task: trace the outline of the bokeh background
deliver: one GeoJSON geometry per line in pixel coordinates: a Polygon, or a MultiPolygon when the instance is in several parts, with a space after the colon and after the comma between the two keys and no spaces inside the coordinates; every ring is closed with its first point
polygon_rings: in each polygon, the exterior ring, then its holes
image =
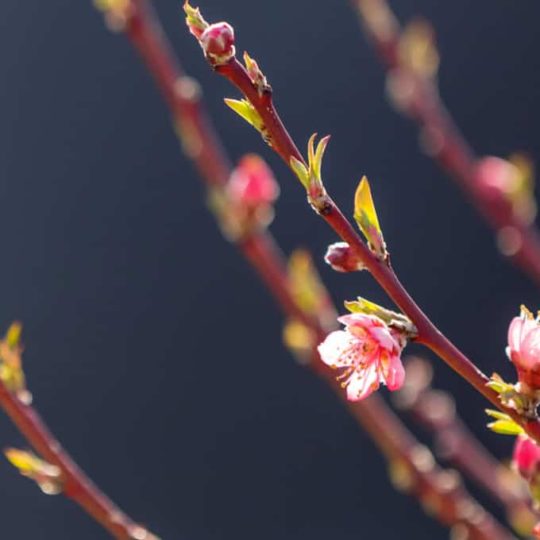
{"type": "MultiPolygon", "coordinates": [[[[446,534],[409,499],[390,488],[382,458],[327,388],[294,362],[281,344],[281,319],[270,297],[231,246],[222,240],[204,206],[201,187],[189,162],[181,155],[164,106],[151,80],[123,36],[110,34],[89,1],[51,0],[3,0],[0,10],[0,322],[3,329],[15,318],[24,322],[26,372],[38,407],[70,452],[105,491],[127,511],[167,540],[267,539],[444,538],[446,534]]],[[[327,182],[336,199],[348,209],[360,174],[370,175],[384,229],[399,275],[434,320],[488,372],[512,373],[504,356],[506,326],[523,301],[535,310],[540,304],[538,290],[497,254],[492,235],[452,183],[418,149],[416,127],[393,112],[384,98],[384,76],[347,2],[305,0],[262,2],[201,0],[208,20],[229,19],[236,27],[239,50],[248,49],[270,78],[280,110],[295,137],[303,143],[313,131],[333,134],[325,164],[327,182]]],[[[442,52],[440,79],[443,94],[463,131],[479,153],[505,156],[518,149],[540,159],[540,36],[538,29],[540,6],[536,0],[455,0],[451,2],[405,0],[393,3],[403,19],[422,13],[435,23],[442,52]]],[[[183,27],[179,0],[156,0],[157,7],[188,72],[200,80],[218,128],[234,159],[249,151],[261,152],[275,168],[283,189],[273,230],[287,251],[301,245],[312,249],[319,263],[334,235],[310,211],[299,186],[254,133],[222,105],[222,97],[237,94],[206,67],[199,49],[183,27]]],[[[97,540],[107,536],[76,507],[60,497],[47,497],[0,459],[1,536],[10,540],[70,539],[97,540]]],[[[500,457],[510,454],[511,441],[486,432],[482,401],[437,360],[437,386],[456,391],[461,412],[500,457]]],[[[319,265],[338,302],[359,295],[386,302],[368,275],[338,276],[319,265]]],[[[25,445],[5,417],[0,414],[0,446],[25,445]]]]}

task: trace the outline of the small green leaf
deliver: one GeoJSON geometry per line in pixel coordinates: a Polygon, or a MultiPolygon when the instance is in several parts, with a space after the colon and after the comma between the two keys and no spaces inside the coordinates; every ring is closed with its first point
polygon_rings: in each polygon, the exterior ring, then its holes
{"type": "Polygon", "coordinates": [[[491,417],[497,420],[513,421],[509,415],[500,411],[491,409],[485,409],[486,414],[491,417]]]}
{"type": "Polygon", "coordinates": [[[345,301],[344,304],[347,310],[348,310],[352,313],[377,314],[385,309],[382,307],[359,296],[356,301],[345,301]]]}
{"type": "Polygon", "coordinates": [[[264,123],[259,114],[250,102],[244,99],[240,100],[225,98],[224,100],[227,106],[228,106],[247,122],[255,128],[259,132],[264,135],[264,123]]]}
{"type": "Polygon", "coordinates": [[[290,166],[304,187],[308,190],[309,182],[309,175],[308,170],[304,163],[297,159],[293,156],[291,156],[290,161],[290,166]]]}
{"type": "Polygon", "coordinates": [[[323,157],[330,139],[330,135],[327,135],[320,140],[317,146],[313,159],[313,171],[314,175],[318,180],[322,182],[321,170],[323,157]]]}
{"type": "Polygon", "coordinates": [[[524,433],[524,429],[512,420],[497,420],[487,425],[488,428],[494,432],[499,434],[506,435],[516,436],[524,433]]]}
{"type": "Polygon", "coordinates": [[[6,334],[5,339],[8,345],[11,349],[18,347],[20,343],[20,339],[22,331],[22,326],[20,322],[15,322],[10,325],[6,334]]]}
{"type": "Polygon", "coordinates": [[[486,385],[500,395],[508,393],[515,393],[514,385],[510,384],[506,382],[495,372],[491,377],[489,381],[486,385]]]}
{"type": "Polygon", "coordinates": [[[365,237],[369,243],[372,249],[376,254],[385,259],[387,255],[386,248],[375,207],[372,196],[368,179],[365,175],[361,180],[355,193],[354,206],[354,218],[365,237]]]}
{"type": "Polygon", "coordinates": [[[368,315],[374,315],[383,321],[388,325],[403,332],[409,338],[415,338],[418,334],[417,329],[409,318],[402,314],[388,309],[367,300],[359,296],[356,301],[345,301],[344,304],[347,310],[353,313],[360,313],[368,315]]]}

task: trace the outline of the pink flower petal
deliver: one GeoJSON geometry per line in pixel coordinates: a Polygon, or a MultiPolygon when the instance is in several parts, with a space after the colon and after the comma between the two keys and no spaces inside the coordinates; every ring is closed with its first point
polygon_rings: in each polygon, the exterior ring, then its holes
{"type": "Polygon", "coordinates": [[[540,365],[540,326],[537,326],[526,334],[521,344],[520,355],[520,367],[532,370],[540,365]]]}
{"type": "Polygon", "coordinates": [[[394,391],[400,389],[403,385],[405,378],[405,371],[399,355],[393,355],[388,363],[388,368],[384,376],[384,381],[386,385],[390,391],[394,391]]]}
{"type": "Polygon", "coordinates": [[[364,399],[379,388],[379,380],[376,363],[371,363],[366,369],[359,372],[356,372],[351,376],[350,381],[347,387],[347,398],[351,401],[358,401],[364,399]]]}
{"type": "Polygon", "coordinates": [[[380,346],[388,351],[393,351],[399,347],[399,345],[392,335],[387,327],[375,327],[368,330],[371,336],[380,346]]]}
{"type": "Polygon", "coordinates": [[[526,479],[531,478],[538,468],[540,461],[540,447],[530,438],[524,435],[521,435],[517,437],[514,449],[512,461],[522,476],[526,479]]]}
{"type": "Polygon", "coordinates": [[[352,353],[357,340],[349,333],[343,330],[338,330],[330,333],[326,338],[318,347],[318,351],[323,362],[332,367],[346,367],[352,365],[352,353]]]}

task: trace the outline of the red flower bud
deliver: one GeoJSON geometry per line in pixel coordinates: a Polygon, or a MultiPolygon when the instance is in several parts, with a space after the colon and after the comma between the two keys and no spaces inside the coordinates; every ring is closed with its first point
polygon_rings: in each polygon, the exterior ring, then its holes
{"type": "Polygon", "coordinates": [[[348,244],[344,242],[338,242],[329,246],[324,260],[335,270],[339,272],[350,272],[362,270],[364,267],[353,252],[348,244]]]}
{"type": "Polygon", "coordinates": [[[215,65],[221,65],[226,64],[229,60],[235,56],[235,46],[234,29],[227,22],[220,22],[209,25],[200,36],[199,41],[208,59],[215,65]]]}
{"type": "Polygon", "coordinates": [[[520,176],[518,168],[509,161],[496,157],[488,156],[478,160],[474,173],[476,182],[478,187],[486,198],[489,199],[499,218],[503,224],[511,222],[514,218],[517,210],[519,214],[519,209],[516,204],[520,189],[520,176]]]}
{"type": "Polygon", "coordinates": [[[504,193],[510,193],[514,191],[517,176],[515,165],[506,160],[497,157],[489,156],[481,159],[477,162],[476,169],[476,177],[478,182],[485,186],[489,186],[498,191],[504,193]]]}
{"type": "Polygon", "coordinates": [[[540,448],[535,441],[525,435],[519,435],[516,440],[513,453],[512,464],[518,471],[523,478],[527,480],[532,480],[539,471],[540,461],[540,448]]]}
{"type": "Polygon", "coordinates": [[[228,185],[228,192],[232,199],[239,202],[249,208],[253,208],[270,205],[276,200],[279,194],[279,186],[271,170],[262,158],[255,154],[251,154],[243,157],[233,172],[228,185]]]}

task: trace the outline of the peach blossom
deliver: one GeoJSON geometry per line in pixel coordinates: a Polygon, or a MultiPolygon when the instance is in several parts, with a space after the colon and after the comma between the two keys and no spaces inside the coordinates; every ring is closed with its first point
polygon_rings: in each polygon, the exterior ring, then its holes
{"type": "Polygon", "coordinates": [[[333,368],[343,370],[337,379],[341,381],[342,386],[347,388],[347,398],[352,401],[357,401],[367,397],[383,383],[391,390],[398,390],[403,385],[405,374],[400,356],[406,340],[397,332],[391,329],[386,323],[376,316],[357,313],[340,317],[338,321],[345,325],[345,329],[332,332],[318,348],[322,361],[333,368]]]}

